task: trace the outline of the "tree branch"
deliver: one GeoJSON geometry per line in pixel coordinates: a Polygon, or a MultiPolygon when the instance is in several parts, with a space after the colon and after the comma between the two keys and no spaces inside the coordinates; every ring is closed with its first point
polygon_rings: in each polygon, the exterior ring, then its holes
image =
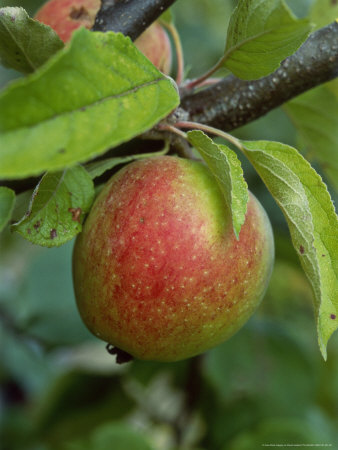
{"type": "MultiPolygon", "coordinates": [[[[262,79],[248,82],[231,76],[212,86],[201,91],[183,96],[181,105],[187,113],[185,120],[200,122],[227,131],[231,130],[248,123],[260,117],[294,97],[316,86],[326,82],[338,76],[338,22],[334,23],[313,33],[295,54],[286,59],[278,70],[272,74],[262,79]]],[[[39,178],[28,178],[23,180],[1,180],[0,185],[5,185],[15,190],[17,194],[35,187],[39,178]]],[[[164,0],[158,1],[142,0],[144,8],[152,6],[156,3],[165,9],[164,4],[174,3],[173,0],[164,0]]],[[[112,150],[115,156],[119,154],[119,148],[112,150]]],[[[120,0],[121,4],[127,4],[129,0],[120,0]]],[[[147,142],[147,151],[149,151],[149,142],[147,142]]],[[[138,146],[139,152],[143,150],[138,146]]],[[[112,0],[106,0],[106,4],[112,0]]],[[[136,12],[133,18],[137,17],[136,12]]]]}
{"type": "Polygon", "coordinates": [[[134,40],[149,26],[168,8],[177,0],[102,0],[102,6],[96,17],[95,23],[93,29],[95,31],[110,31],[121,32],[134,40]]]}
{"type": "Polygon", "coordinates": [[[201,122],[226,131],[231,130],[248,123],[260,117],[294,97],[318,85],[329,81],[338,76],[338,23],[336,22],[313,33],[296,53],[283,61],[280,68],[270,75],[261,79],[248,82],[231,76],[202,91],[186,95],[182,101],[181,107],[189,113],[189,121],[201,122]]]}

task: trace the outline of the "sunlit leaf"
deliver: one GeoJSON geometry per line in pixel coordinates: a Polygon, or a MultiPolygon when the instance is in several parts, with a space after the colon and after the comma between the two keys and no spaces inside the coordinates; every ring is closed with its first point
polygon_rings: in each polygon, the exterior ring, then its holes
{"type": "Polygon", "coordinates": [[[38,174],[46,170],[59,170],[81,161],[85,161],[151,128],[174,109],[180,100],[173,82],[156,69],[134,45],[130,39],[121,34],[92,32],[83,28],[74,33],[72,42],[52,58],[39,70],[25,79],[12,84],[0,97],[0,177],[15,178],[38,174]]]}
{"type": "Polygon", "coordinates": [[[29,211],[25,217],[19,222],[12,226],[14,230],[19,232],[24,237],[32,243],[48,247],[60,246],[74,237],[82,228],[82,223],[85,213],[89,211],[94,198],[94,188],[92,180],[86,171],[80,166],[76,166],[63,172],[49,173],[45,174],[36,188],[33,194],[29,211]]]}
{"type": "Polygon", "coordinates": [[[277,142],[262,141],[250,142],[243,142],[245,152],[282,210],[288,223],[293,243],[301,262],[303,268],[314,290],[319,344],[324,360],[327,353],[326,346],[331,335],[338,327],[338,219],[331,199],[326,187],[321,178],[310,165],[294,148],[277,142]]]}
{"type": "Polygon", "coordinates": [[[307,18],[298,20],[287,6],[283,0],[240,0],[230,19],[227,36],[224,65],[238,77],[246,80],[257,79],[267,75],[278,68],[282,60],[296,51],[305,40],[312,28],[307,18]]]}
{"type": "Polygon", "coordinates": [[[63,43],[53,29],[37,21],[30,18],[25,10],[19,7],[5,7],[0,9],[0,61],[2,65],[24,73],[29,73],[34,71],[48,60],[52,55],[63,47],[63,43]]]}
{"type": "Polygon", "coordinates": [[[224,145],[216,144],[206,135],[201,131],[195,130],[188,133],[189,142],[197,149],[207,164],[212,173],[216,179],[223,194],[227,205],[231,213],[234,232],[238,240],[241,227],[244,223],[248,199],[248,192],[247,185],[243,177],[243,171],[240,163],[234,151],[224,145]]]}

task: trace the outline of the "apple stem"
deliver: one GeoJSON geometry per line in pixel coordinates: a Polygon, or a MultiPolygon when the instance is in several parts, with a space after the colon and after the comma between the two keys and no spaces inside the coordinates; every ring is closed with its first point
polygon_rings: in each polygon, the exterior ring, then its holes
{"type": "Polygon", "coordinates": [[[183,128],[198,129],[207,133],[216,135],[223,138],[235,146],[240,150],[243,151],[243,146],[240,140],[228,133],[213,127],[196,122],[184,121],[180,121],[175,123],[175,127],[171,127],[176,129],[183,128]]]}
{"type": "Polygon", "coordinates": [[[177,63],[177,69],[176,82],[178,86],[183,82],[184,76],[184,57],[182,45],[180,37],[178,32],[174,24],[173,23],[161,22],[167,29],[171,35],[174,43],[176,53],[177,63]]]}
{"type": "Polygon", "coordinates": [[[214,66],[202,75],[194,80],[190,80],[184,87],[185,90],[191,90],[199,86],[203,85],[205,81],[211,77],[215,72],[221,68],[225,58],[224,55],[214,66]]]}
{"type": "Polygon", "coordinates": [[[201,82],[198,86],[199,88],[211,86],[218,83],[225,78],[219,77],[211,77],[201,82]]]}
{"type": "Polygon", "coordinates": [[[176,134],[182,138],[186,140],[187,140],[187,134],[184,132],[177,128],[173,125],[163,123],[158,125],[158,129],[170,131],[176,134]]]}

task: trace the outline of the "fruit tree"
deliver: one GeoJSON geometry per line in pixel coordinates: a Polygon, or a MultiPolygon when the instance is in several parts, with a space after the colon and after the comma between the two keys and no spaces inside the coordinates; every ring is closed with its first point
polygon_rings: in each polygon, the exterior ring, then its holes
{"type": "Polygon", "coordinates": [[[9,406],[10,411],[0,423],[0,439],[7,449],[102,449],[114,442],[117,448],[210,448],[251,449],[264,444],[332,444],[337,437],[337,386],[338,270],[338,222],[334,204],[338,189],[338,4],[330,0],[213,0],[48,0],[1,0],[0,13],[0,341],[1,371],[0,408],[9,406]],[[27,417],[34,410],[33,424],[27,417]],[[263,399],[272,398],[269,408],[263,399]],[[138,434],[146,429],[147,439],[138,434]]]}

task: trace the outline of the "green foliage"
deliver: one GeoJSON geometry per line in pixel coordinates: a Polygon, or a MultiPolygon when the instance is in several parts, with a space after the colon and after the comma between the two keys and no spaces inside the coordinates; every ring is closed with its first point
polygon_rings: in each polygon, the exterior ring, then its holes
{"type": "Polygon", "coordinates": [[[297,412],[306,411],[312,391],[316,388],[316,382],[315,371],[304,350],[292,333],[277,323],[271,323],[269,319],[260,318],[250,321],[243,331],[235,337],[231,345],[227,342],[210,351],[206,357],[206,376],[218,393],[222,402],[230,402],[240,393],[259,402],[261,397],[270,399],[271,404],[261,405],[259,413],[263,416],[267,416],[270,408],[271,415],[278,414],[286,414],[291,411],[290,398],[293,398],[293,407],[297,406],[297,412]],[[289,380],[286,393],[285,379],[289,380]],[[268,365],[264,366],[264,361],[269,361],[268,365]],[[288,379],[291,370],[292,377],[288,379]]]}
{"type": "Polygon", "coordinates": [[[99,427],[90,437],[89,442],[86,440],[78,440],[62,446],[62,450],[111,450],[113,445],[114,450],[152,450],[153,447],[151,447],[141,432],[135,432],[131,427],[121,423],[112,423],[99,427]]]}
{"type": "Polygon", "coordinates": [[[171,9],[168,9],[160,16],[159,20],[164,24],[170,24],[174,22],[174,17],[173,13],[171,9]]]}
{"type": "Polygon", "coordinates": [[[334,444],[337,440],[338,358],[336,340],[331,344],[329,362],[324,364],[315,348],[316,344],[312,329],[313,320],[310,299],[311,292],[306,279],[293,257],[290,241],[276,230],[277,246],[277,266],[265,299],[258,312],[246,327],[225,343],[199,358],[172,364],[164,364],[136,361],[119,367],[104,349],[105,344],[91,337],[80,321],[73,301],[70,271],[71,244],[53,249],[33,247],[16,234],[12,235],[12,257],[7,253],[0,270],[0,308],[11,320],[1,327],[0,350],[2,361],[0,375],[5,392],[7,379],[14,379],[30,396],[33,402],[9,406],[0,420],[1,442],[12,450],[32,449],[57,450],[72,445],[88,445],[103,426],[124,423],[125,440],[129,432],[142,433],[143,437],[155,450],[176,448],[174,427],[183,424],[182,439],[189,439],[190,444],[182,448],[204,449],[229,448],[244,434],[250,434],[252,449],[256,448],[253,438],[266,421],[278,422],[286,437],[289,428],[284,426],[285,422],[302,422],[304,429],[312,428],[319,441],[320,431],[326,434],[325,442],[334,444]],[[191,399],[192,420],[187,422],[183,411],[185,395],[191,399]],[[18,261],[27,266],[19,275],[18,261]]]}
{"type": "Polygon", "coordinates": [[[85,29],[80,29],[74,35],[71,44],[59,52],[39,70],[29,77],[10,86],[0,97],[0,176],[8,178],[17,178],[41,173],[46,170],[58,170],[87,160],[149,129],[178,105],[178,94],[172,82],[158,71],[136,48],[129,39],[120,34],[108,33],[92,33],[85,29]]]}
{"type": "Polygon", "coordinates": [[[288,419],[272,418],[261,422],[256,430],[245,431],[235,438],[227,447],[221,450],[249,450],[258,449],[257,442],[268,443],[277,442],[279,446],[290,446],[294,447],[313,446],[314,443],[324,443],[318,446],[331,446],[333,432],[329,433],[327,429],[323,430],[319,427],[324,423],[312,423],[309,421],[296,418],[288,419]]]}
{"type": "MultiPolygon", "coordinates": [[[[328,360],[325,364],[316,348],[311,303],[311,288],[298,262],[299,256],[316,293],[316,308],[322,353],[337,321],[327,316],[337,312],[337,224],[330,198],[320,178],[296,152],[281,143],[245,143],[247,155],[279,203],[279,210],[254,170],[239,154],[250,189],[260,198],[275,225],[276,264],[266,296],[255,317],[229,341],[195,359],[172,364],[135,361],[119,367],[105,350],[105,344],[93,338],[82,324],[74,302],[71,277],[71,243],[51,249],[34,246],[6,227],[0,237],[0,445],[9,450],[141,449],[193,449],[248,450],[261,449],[263,444],[327,444],[333,447],[338,440],[338,334],[332,336],[328,360]],[[296,252],[285,234],[280,208],[288,218],[296,252]]],[[[92,195],[91,180],[118,165],[149,154],[133,155],[133,148],[111,153],[102,161],[90,161],[94,156],[151,128],[178,104],[176,89],[123,37],[102,36],[82,30],[68,48],[60,51],[33,74],[6,89],[0,96],[0,178],[23,177],[48,171],[37,189],[45,200],[39,206],[39,195],[32,203],[37,218],[46,214],[65,241],[82,227],[67,209],[77,205],[69,203],[69,190],[89,206],[92,195]],[[75,163],[88,160],[85,166],[89,176],[75,163]],[[62,205],[62,215],[56,216],[55,204],[62,205]],[[81,183],[77,186],[69,179],[76,175],[81,183]],[[45,181],[52,192],[40,191],[45,181]]],[[[286,56],[296,50],[309,31],[308,20],[296,21],[280,1],[242,1],[206,0],[182,0],[174,4],[175,22],[180,32],[190,72],[195,75],[211,67],[223,49],[226,24],[236,3],[228,36],[229,63],[237,76],[252,78],[268,73],[286,56]],[[235,31],[236,23],[243,29],[235,31]]],[[[337,186],[336,147],[337,82],[332,82],[292,100],[285,109],[292,120],[293,126],[280,108],[236,132],[243,139],[270,139],[297,145],[295,138],[298,131],[304,140],[307,157],[319,162],[332,187],[337,186]]],[[[2,64],[22,70],[31,71],[30,59],[38,66],[59,46],[49,29],[28,19],[22,9],[16,21],[0,16],[0,56],[2,64]],[[29,48],[29,39],[41,42],[29,48]],[[20,51],[20,63],[16,61],[15,51],[20,51]]],[[[242,171],[229,148],[212,142],[200,132],[192,132],[188,138],[197,140],[215,175],[231,188],[230,203],[242,182],[242,171]],[[216,159],[220,157],[226,169],[217,172],[216,159]]],[[[30,193],[16,196],[13,214],[14,194],[10,189],[0,187],[0,229],[13,215],[17,220],[27,209],[30,193]]],[[[337,19],[337,3],[330,0],[315,0],[310,18],[318,28],[337,19]]],[[[2,6],[22,6],[33,13],[43,0],[0,0],[2,6]]],[[[312,0],[289,0],[288,5],[302,15],[312,0]]],[[[1,69],[0,84],[17,75],[14,71],[1,69]]],[[[241,209],[233,206],[234,216],[240,217],[241,209]]]]}
{"type": "Polygon", "coordinates": [[[84,216],[89,210],[94,198],[94,186],[92,180],[85,170],[80,166],[76,166],[62,172],[46,173],[41,180],[34,191],[28,213],[24,216],[22,220],[13,226],[14,230],[19,232],[24,237],[32,243],[48,247],[59,246],[72,239],[75,235],[81,231],[84,216]]]}
{"type": "Polygon", "coordinates": [[[265,141],[247,142],[243,142],[245,153],[265,183],[282,210],[288,222],[294,246],[299,256],[302,265],[312,285],[315,296],[315,302],[320,350],[326,360],[326,346],[329,338],[338,327],[338,267],[337,263],[338,245],[338,220],[332,201],[325,185],[320,177],[310,165],[295,149],[284,144],[265,141]]]}
{"type": "Polygon", "coordinates": [[[338,156],[337,152],[338,144],[338,130],[337,97],[333,96],[328,86],[322,85],[305,93],[286,103],[283,107],[292,120],[303,139],[305,143],[307,154],[310,158],[315,158],[322,166],[325,173],[334,187],[338,192],[338,156]]]}
{"type": "Polygon", "coordinates": [[[267,75],[277,69],[281,61],[297,50],[307,37],[311,29],[308,19],[296,19],[282,0],[270,0],[266,1],[252,0],[240,0],[230,19],[223,65],[233,72],[238,77],[248,80],[257,79],[267,75]]]}
{"type": "MultiPolygon", "coordinates": [[[[26,347],[28,352],[43,362],[35,363],[41,372],[38,379],[44,378],[46,371],[42,368],[49,365],[49,359],[44,360],[29,344],[29,339],[44,343],[49,349],[58,346],[64,346],[70,348],[87,340],[91,337],[79,317],[73,297],[71,269],[72,242],[57,248],[46,248],[34,246],[24,240],[17,234],[10,234],[8,229],[2,236],[0,243],[2,257],[0,261],[0,309],[2,317],[6,317],[4,332],[4,337],[12,336],[14,343],[6,345],[6,339],[1,340],[0,352],[3,356],[8,353],[11,358],[20,381],[28,376],[27,371],[22,371],[21,361],[23,357],[15,354],[15,346],[26,347]],[[7,251],[4,242],[11,243],[7,251]],[[24,335],[29,337],[26,342],[24,335]]],[[[97,371],[100,364],[97,360],[92,358],[97,371]]],[[[46,379],[47,383],[51,383],[49,371],[46,379]]],[[[5,359],[3,359],[4,367],[6,367],[5,359]]]]}
{"type": "Polygon", "coordinates": [[[75,369],[58,377],[50,387],[40,404],[35,416],[37,429],[47,442],[51,443],[51,449],[65,449],[72,448],[69,445],[73,442],[79,445],[92,438],[91,431],[95,434],[103,423],[115,420],[122,420],[134,405],[134,401],[125,393],[121,380],[116,374],[92,374],[82,370],[75,369]],[[89,402],[92,404],[92,410],[82,407],[89,402]]]}
{"type": "Polygon", "coordinates": [[[136,155],[118,157],[114,157],[102,160],[97,161],[92,163],[88,163],[85,167],[92,179],[101,176],[105,172],[121,164],[125,164],[137,160],[157,156],[163,155],[167,153],[169,149],[167,144],[162,151],[157,152],[140,154],[136,155]]]}
{"type": "Polygon", "coordinates": [[[338,3],[334,0],[315,0],[312,8],[310,13],[310,17],[316,26],[316,28],[320,28],[332,22],[338,18],[338,3]]]}
{"type": "Polygon", "coordinates": [[[49,27],[30,18],[27,13],[23,8],[8,7],[6,8],[0,8],[0,61],[2,65],[24,73],[29,73],[34,71],[43,64],[56,52],[62,48],[64,44],[55,32],[49,27]]]}
{"type": "Polygon", "coordinates": [[[234,151],[224,145],[216,144],[206,135],[201,131],[190,131],[188,135],[189,142],[196,148],[201,155],[218,182],[228,207],[231,212],[234,232],[238,240],[241,227],[244,223],[248,199],[248,190],[247,185],[243,177],[243,171],[240,163],[234,151]]]}
{"type": "Polygon", "coordinates": [[[15,200],[15,192],[12,190],[6,187],[0,186],[0,230],[1,232],[11,218],[12,213],[14,208],[15,200]]]}

